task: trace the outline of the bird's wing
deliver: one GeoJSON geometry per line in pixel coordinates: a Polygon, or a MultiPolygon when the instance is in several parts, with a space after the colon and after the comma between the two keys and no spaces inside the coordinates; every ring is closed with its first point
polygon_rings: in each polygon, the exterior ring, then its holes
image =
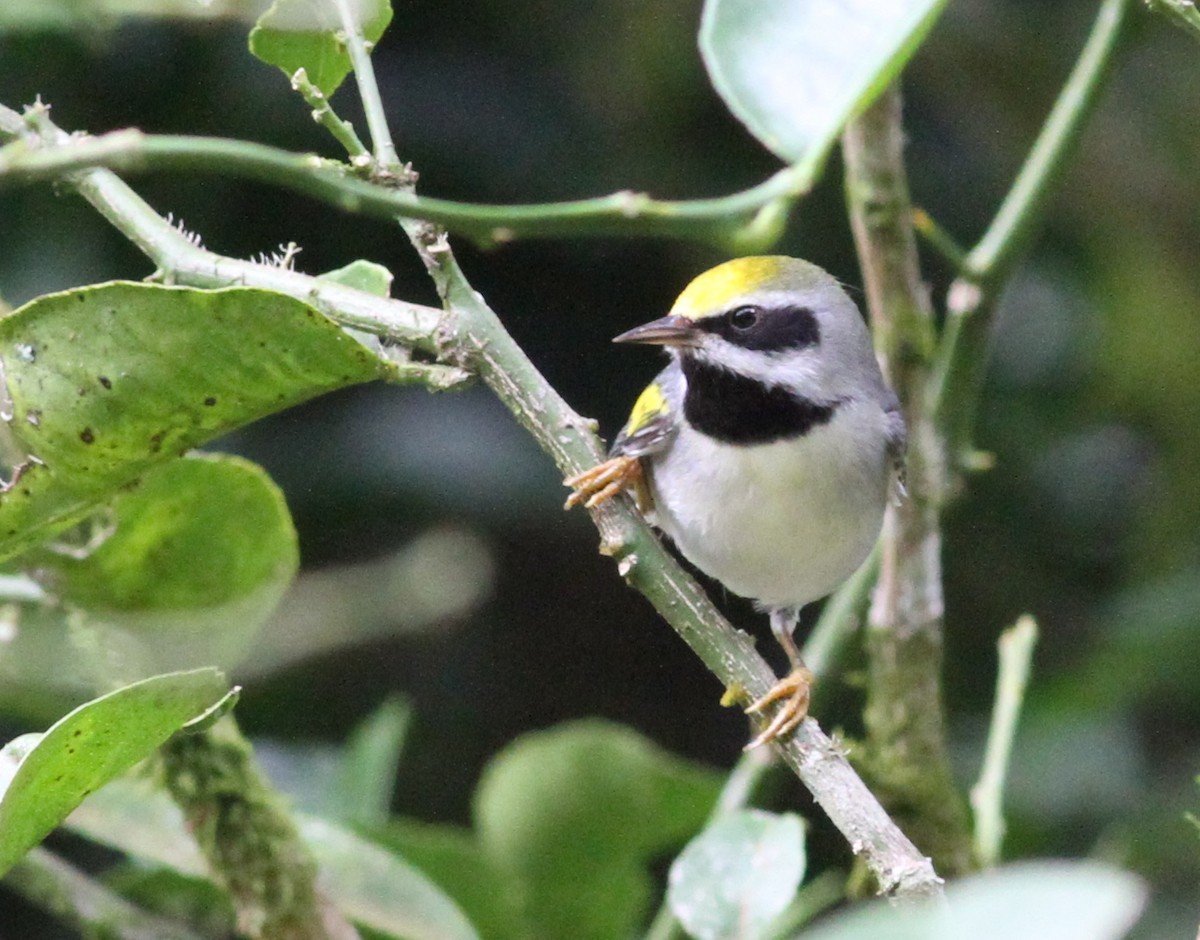
{"type": "Polygon", "coordinates": [[[610,456],[650,456],[662,451],[669,445],[678,428],[682,398],[682,373],[674,363],[658,375],[640,394],[627,421],[610,449],[610,456]]]}

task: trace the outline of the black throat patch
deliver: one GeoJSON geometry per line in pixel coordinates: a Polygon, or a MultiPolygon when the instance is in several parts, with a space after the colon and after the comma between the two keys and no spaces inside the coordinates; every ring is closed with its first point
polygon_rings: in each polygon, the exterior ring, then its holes
{"type": "Polygon", "coordinates": [[[779,387],[769,387],[756,380],[701,362],[685,354],[680,362],[687,381],[684,409],[686,418],[695,429],[717,440],[734,445],[763,444],[804,435],[814,427],[828,423],[832,419],[837,403],[821,404],[799,397],[779,387]]]}

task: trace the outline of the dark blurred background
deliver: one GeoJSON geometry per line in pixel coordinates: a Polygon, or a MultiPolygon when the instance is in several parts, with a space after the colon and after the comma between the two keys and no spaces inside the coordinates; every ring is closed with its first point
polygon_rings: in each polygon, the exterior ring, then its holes
{"type": "MultiPolygon", "coordinates": [[[[1138,6],[1118,66],[1032,252],[1005,293],[976,441],[996,459],[949,512],[945,546],[947,609],[946,699],[964,786],[974,780],[993,691],[996,635],[1026,610],[1043,629],[1011,779],[1010,856],[1102,856],[1144,874],[1156,892],[1140,936],[1192,936],[1199,915],[1200,833],[1182,815],[1200,803],[1200,406],[1200,115],[1196,95],[1200,45],[1138,6]]],[[[338,741],[391,692],[409,697],[416,715],[401,765],[396,809],[428,820],[467,822],[471,789],[486,758],[520,732],[591,714],[629,723],[675,753],[730,766],[747,734],[743,718],[716,705],[722,689],[646,604],[622,585],[583,513],[564,514],[557,472],[484,388],[435,397],[419,391],[365,386],[257,424],[217,446],[259,460],[284,488],[299,528],[306,572],[334,572],[397,555],[419,572],[393,600],[396,617],[304,660],[275,655],[244,664],[240,719],[251,734],[301,747],[338,741]]],[[[778,165],[728,114],[708,83],[695,47],[699,0],[541,0],[517,5],[476,0],[403,0],[374,58],[400,153],[420,170],[423,193],[468,201],[536,203],[633,188],[676,199],[723,194],[757,183],[778,165]]],[[[0,18],[0,101],[13,108],[42,96],[63,128],[213,134],[338,155],[281,74],[246,53],[244,22],[81,18],[65,26],[21,27],[16,5],[0,18]]],[[[982,233],[1080,48],[1097,8],[1092,0],[956,0],[905,75],[913,198],[966,245],[982,233]]],[[[581,239],[522,243],[483,253],[457,242],[462,267],[552,383],[611,437],[659,361],[652,352],[610,347],[610,336],[662,313],[687,280],[724,257],[712,249],[660,241],[581,239]]],[[[315,274],[366,256],[396,273],[395,296],[432,303],[433,293],[399,229],[252,183],[195,174],[138,178],[137,190],[226,255],[253,256],[296,241],[299,269],[315,274]]],[[[42,186],[0,191],[0,295],[13,307],[49,290],[151,273],[148,263],[80,200],[42,186]]],[[[814,260],[851,285],[860,284],[835,160],[817,191],[798,208],[778,249],[814,260]]],[[[818,716],[828,728],[858,729],[854,653],[843,677],[827,681],[818,716]]],[[[0,720],[6,737],[54,718],[16,702],[0,720]]],[[[932,254],[924,269],[939,303],[953,272],[932,254]]],[[[739,623],[765,636],[763,620],[734,598],[725,601],[739,623]]],[[[334,99],[343,116],[359,119],[351,82],[334,99]]]]}

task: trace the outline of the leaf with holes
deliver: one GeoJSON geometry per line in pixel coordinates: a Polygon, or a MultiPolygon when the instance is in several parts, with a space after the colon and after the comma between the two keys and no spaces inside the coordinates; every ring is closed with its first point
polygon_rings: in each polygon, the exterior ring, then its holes
{"type": "MultiPolygon", "coordinates": [[[[57,612],[73,621],[74,646],[56,657],[56,669],[80,654],[95,656],[79,641],[81,630],[94,636],[93,644],[120,658],[126,677],[215,664],[229,669],[238,662],[291,583],[299,564],[298,541],[282,494],[261,468],[239,457],[200,453],[153,467],[134,484],[120,491],[108,504],[99,544],[65,552],[62,540],[53,548],[34,550],[21,559],[50,594],[63,603],[57,612]]],[[[24,679],[32,679],[50,664],[35,661],[19,664],[24,679]]],[[[0,663],[0,678],[18,663],[0,663]]]]}
{"type": "Polygon", "coordinates": [[[0,492],[0,560],[19,554],[81,519],[150,469],[244,424],[334,389],[398,374],[395,369],[306,303],[270,291],[236,288],[211,291],[136,283],[114,282],[40,297],[0,320],[0,351],[9,435],[26,456],[0,492]]]}
{"type": "Polygon", "coordinates": [[[0,764],[17,765],[0,797],[0,875],[9,869],[22,855],[48,835],[87,796],[146,757],[188,722],[202,715],[225,696],[229,690],[223,675],[213,668],[158,676],[130,685],[89,702],[69,713],[36,740],[24,735],[5,748],[0,764]]]}

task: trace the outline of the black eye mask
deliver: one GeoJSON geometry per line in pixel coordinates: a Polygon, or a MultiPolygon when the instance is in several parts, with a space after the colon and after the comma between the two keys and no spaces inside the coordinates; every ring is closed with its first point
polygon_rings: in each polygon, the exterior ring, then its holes
{"type": "Polygon", "coordinates": [[[766,308],[749,305],[742,305],[726,313],[697,320],[695,324],[698,329],[721,337],[732,344],[751,350],[768,351],[781,351],[820,345],[820,331],[816,316],[810,308],[801,306],[766,308]]]}

